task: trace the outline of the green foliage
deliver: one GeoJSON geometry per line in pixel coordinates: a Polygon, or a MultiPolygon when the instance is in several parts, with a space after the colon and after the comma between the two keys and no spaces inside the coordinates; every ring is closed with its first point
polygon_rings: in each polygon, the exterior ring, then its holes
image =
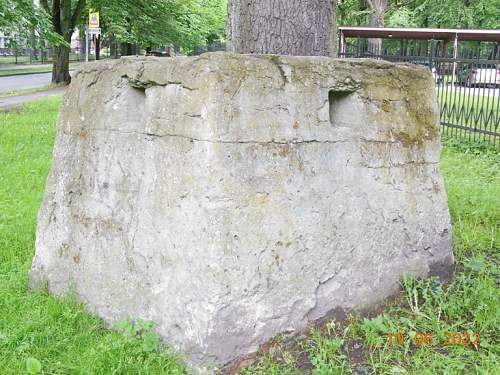
{"type": "Polygon", "coordinates": [[[221,41],[225,40],[226,31],[227,9],[227,0],[201,0],[199,3],[203,13],[202,17],[206,24],[204,36],[207,44],[211,44],[216,41],[221,41]]]}
{"type": "Polygon", "coordinates": [[[429,27],[454,28],[490,28],[494,29],[500,27],[500,0],[476,0],[472,1],[456,0],[414,0],[414,16],[417,23],[429,27]]]}
{"type": "MultiPolygon", "coordinates": [[[[194,47],[209,44],[218,41],[223,41],[225,37],[227,0],[87,0],[86,6],[100,11],[101,26],[106,36],[113,35],[119,42],[138,45],[143,48],[154,48],[168,46],[181,47],[186,53],[192,51],[194,47]]],[[[17,47],[27,42],[33,47],[40,47],[44,45],[45,39],[54,45],[61,44],[67,44],[63,37],[67,38],[73,32],[72,28],[56,31],[61,26],[54,27],[51,22],[52,18],[46,11],[51,9],[51,1],[47,1],[47,7],[33,5],[33,0],[0,0],[0,29],[8,36],[12,47],[17,47]]],[[[88,11],[84,11],[79,18],[78,23],[82,29],[86,27],[88,11]]],[[[65,0],[72,14],[76,14],[77,1],[65,0]]]]}
{"type": "MultiPolygon", "coordinates": [[[[463,28],[496,29],[500,28],[500,0],[389,0],[385,16],[385,25],[392,27],[429,27],[452,28],[463,28]]],[[[370,14],[366,1],[362,0],[338,0],[338,8],[337,13],[339,25],[368,25],[370,14]]]]}
{"type": "Polygon", "coordinates": [[[343,348],[345,343],[342,337],[336,336],[334,332],[329,330],[327,335],[315,330],[312,334],[312,337],[307,348],[309,354],[309,358],[314,369],[312,372],[313,375],[327,375],[332,374],[341,375],[350,373],[347,361],[347,357],[344,352],[343,348]]]}
{"type": "Polygon", "coordinates": [[[413,12],[407,7],[403,6],[404,7],[399,7],[395,9],[389,14],[385,23],[385,26],[390,27],[419,27],[415,19],[413,12]]]}
{"type": "Polygon", "coordinates": [[[142,320],[138,320],[135,324],[129,321],[123,321],[117,322],[115,326],[124,336],[130,340],[138,339],[142,341],[142,345],[143,351],[147,353],[154,352],[160,350],[161,346],[160,347],[161,341],[159,335],[153,331],[154,323],[152,322],[142,320]]]}
{"type": "Polygon", "coordinates": [[[195,46],[202,45],[224,39],[225,32],[227,0],[129,0],[125,1],[113,0],[94,0],[89,3],[89,7],[100,10],[102,26],[106,34],[112,35],[122,43],[136,44],[144,48],[154,48],[166,46],[174,46],[181,47],[187,52],[191,51],[195,46]]]}
{"type": "Polygon", "coordinates": [[[362,0],[337,0],[337,24],[340,26],[355,26],[368,25],[369,17],[371,12],[368,8],[366,1],[362,0]]]}
{"type": "Polygon", "coordinates": [[[34,5],[33,0],[0,0],[0,29],[8,38],[8,43],[11,48],[19,48],[21,44],[26,44],[34,48],[40,48],[42,40],[47,40],[54,44],[60,44],[65,42],[53,29],[52,24],[48,15],[42,8],[34,5]]]}
{"type": "Polygon", "coordinates": [[[380,315],[372,319],[364,318],[363,322],[361,325],[361,331],[364,333],[365,339],[368,345],[373,346],[380,345],[386,340],[388,329],[384,321],[385,319],[383,315],[380,315]]]}
{"type": "Polygon", "coordinates": [[[34,375],[40,373],[42,369],[42,365],[41,365],[40,361],[35,358],[31,357],[28,357],[26,361],[26,368],[28,373],[34,375]]]}

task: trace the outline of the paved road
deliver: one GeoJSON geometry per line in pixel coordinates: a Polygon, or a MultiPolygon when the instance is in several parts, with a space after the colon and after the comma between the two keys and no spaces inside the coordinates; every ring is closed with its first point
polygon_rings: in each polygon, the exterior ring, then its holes
{"type": "Polygon", "coordinates": [[[0,77],[0,92],[10,92],[18,90],[29,89],[36,88],[42,86],[51,84],[51,73],[40,73],[38,74],[34,74],[4,77],[0,77]]]}
{"type": "MultiPolygon", "coordinates": [[[[4,77],[0,76],[0,93],[5,92],[10,92],[18,90],[30,89],[39,87],[51,84],[51,72],[47,73],[41,73],[24,75],[12,76],[4,77]]],[[[73,75],[73,71],[70,71],[70,74],[73,75]]]]}

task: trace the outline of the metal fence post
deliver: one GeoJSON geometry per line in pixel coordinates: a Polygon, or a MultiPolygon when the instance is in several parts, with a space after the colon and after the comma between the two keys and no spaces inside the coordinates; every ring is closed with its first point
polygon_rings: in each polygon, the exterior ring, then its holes
{"type": "Polygon", "coordinates": [[[458,34],[456,34],[454,39],[453,54],[453,58],[454,62],[453,62],[452,81],[452,85],[454,85],[455,81],[457,64],[458,52],[458,34]]]}
{"type": "Polygon", "coordinates": [[[432,39],[431,42],[431,49],[429,57],[429,66],[432,71],[433,61],[435,57],[435,39],[432,39]]]}
{"type": "Polygon", "coordinates": [[[89,35],[88,30],[86,30],[85,43],[85,49],[86,55],[85,60],[86,64],[89,60],[89,35]]]}

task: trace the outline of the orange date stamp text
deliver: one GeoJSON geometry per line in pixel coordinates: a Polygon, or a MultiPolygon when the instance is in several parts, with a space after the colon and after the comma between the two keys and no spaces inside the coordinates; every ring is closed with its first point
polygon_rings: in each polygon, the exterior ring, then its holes
{"type": "Polygon", "coordinates": [[[423,346],[443,346],[458,345],[467,346],[471,345],[477,348],[479,346],[480,338],[480,332],[473,333],[465,332],[443,332],[444,339],[435,336],[431,333],[416,332],[413,336],[404,334],[404,333],[400,331],[398,332],[387,332],[389,345],[404,346],[409,341],[418,347],[423,346]]]}

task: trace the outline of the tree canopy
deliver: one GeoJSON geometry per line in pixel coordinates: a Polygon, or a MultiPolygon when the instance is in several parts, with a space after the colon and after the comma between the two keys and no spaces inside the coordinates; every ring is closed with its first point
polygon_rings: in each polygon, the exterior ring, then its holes
{"type": "MultiPolygon", "coordinates": [[[[117,41],[153,48],[169,45],[179,46],[188,51],[199,45],[209,44],[218,40],[224,40],[227,12],[227,0],[86,0],[86,10],[90,8],[100,10],[102,27],[105,33],[112,33],[117,41]]],[[[458,28],[485,28],[496,29],[500,28],[500,0],[387,0],[387,5],[382,16],[387,26],[458,28]]],[[[14,35],[31,43],[40,39],[49,41],[53,44],[64,43],[53,28],[53,20],[44,7],[34,6],[33,0],[0,0],[0,28],[6,35],[14,35]]],[[[369,25],[374,11],[374,5],[379,1],[367,0],[338,0],[337,19],[339,25],[369,25]]],[[[80,26],[86,23],[87,10],[79,21],[80,26]]],[[[44,0],[41,4],[48,3],[49,9],[54,0],[44,0]]]]}
{"type": "MultiPolygon", "coordinates": [[[[389,0],[384,16],[386,26],[393,27],[432,27],[443,28],[496,29],[500,28],[500,0],[389,0]]],[[[372,11],[368,0],[338,0],[338,25],[368,25],[372,11]]]]}
{"type": "MultiPolygon", "coordinates": [[[[95,9],[100,11],[102,28],[105,33],[112,33],[117,40],[123,43],[137,44],[142,47],[159,47],[169,45],[175,45],[188,51],[199,45],[209,44],[215,41],[224,39],[225,32],[227,0],[87,0],[85,3],[86,9],[95,9]]],[[[41,2],[41,6],[35,6],[33,0],[0,0],[0,30],[10,36],[16,36],[15,40],[20,39],[30,43],[35,40],[47,40],[53,44],[64,43],[64,40],[57,31],[57,12],[52,12],[54,5],[60,4],[60,1],[46,0],[41,2]]],[[[79,19],[74,21],[84,28],[88,11],[83,11],[79,19]]],[[[81,2],[71,1],[66,1],[73,8],[81,2]]]]}
{"type": "Polygon", "coordinates": [[[53,30],[50,18],[43,8],[34,6],[33,0],[0,0],[0,29],[5,35],[17,37],[11,39],[11,43],[15,43],[18,40],[23,40],[33,47],[38,47],[40,40],[45,40],[54,44],[63,43],[62,38],[53,30]]]}
{"type": "Polygon", "coordinates": [[[175,45],[189,51],[196,46],[208,44],[216,40],[224,39],[227,0],[99,0],[89,1],[88,7],[100,10],[102,27],[106,33],[111,33],[120,42],[139,45],[143,47],[153,48],[170,45],[175,45]]]}

